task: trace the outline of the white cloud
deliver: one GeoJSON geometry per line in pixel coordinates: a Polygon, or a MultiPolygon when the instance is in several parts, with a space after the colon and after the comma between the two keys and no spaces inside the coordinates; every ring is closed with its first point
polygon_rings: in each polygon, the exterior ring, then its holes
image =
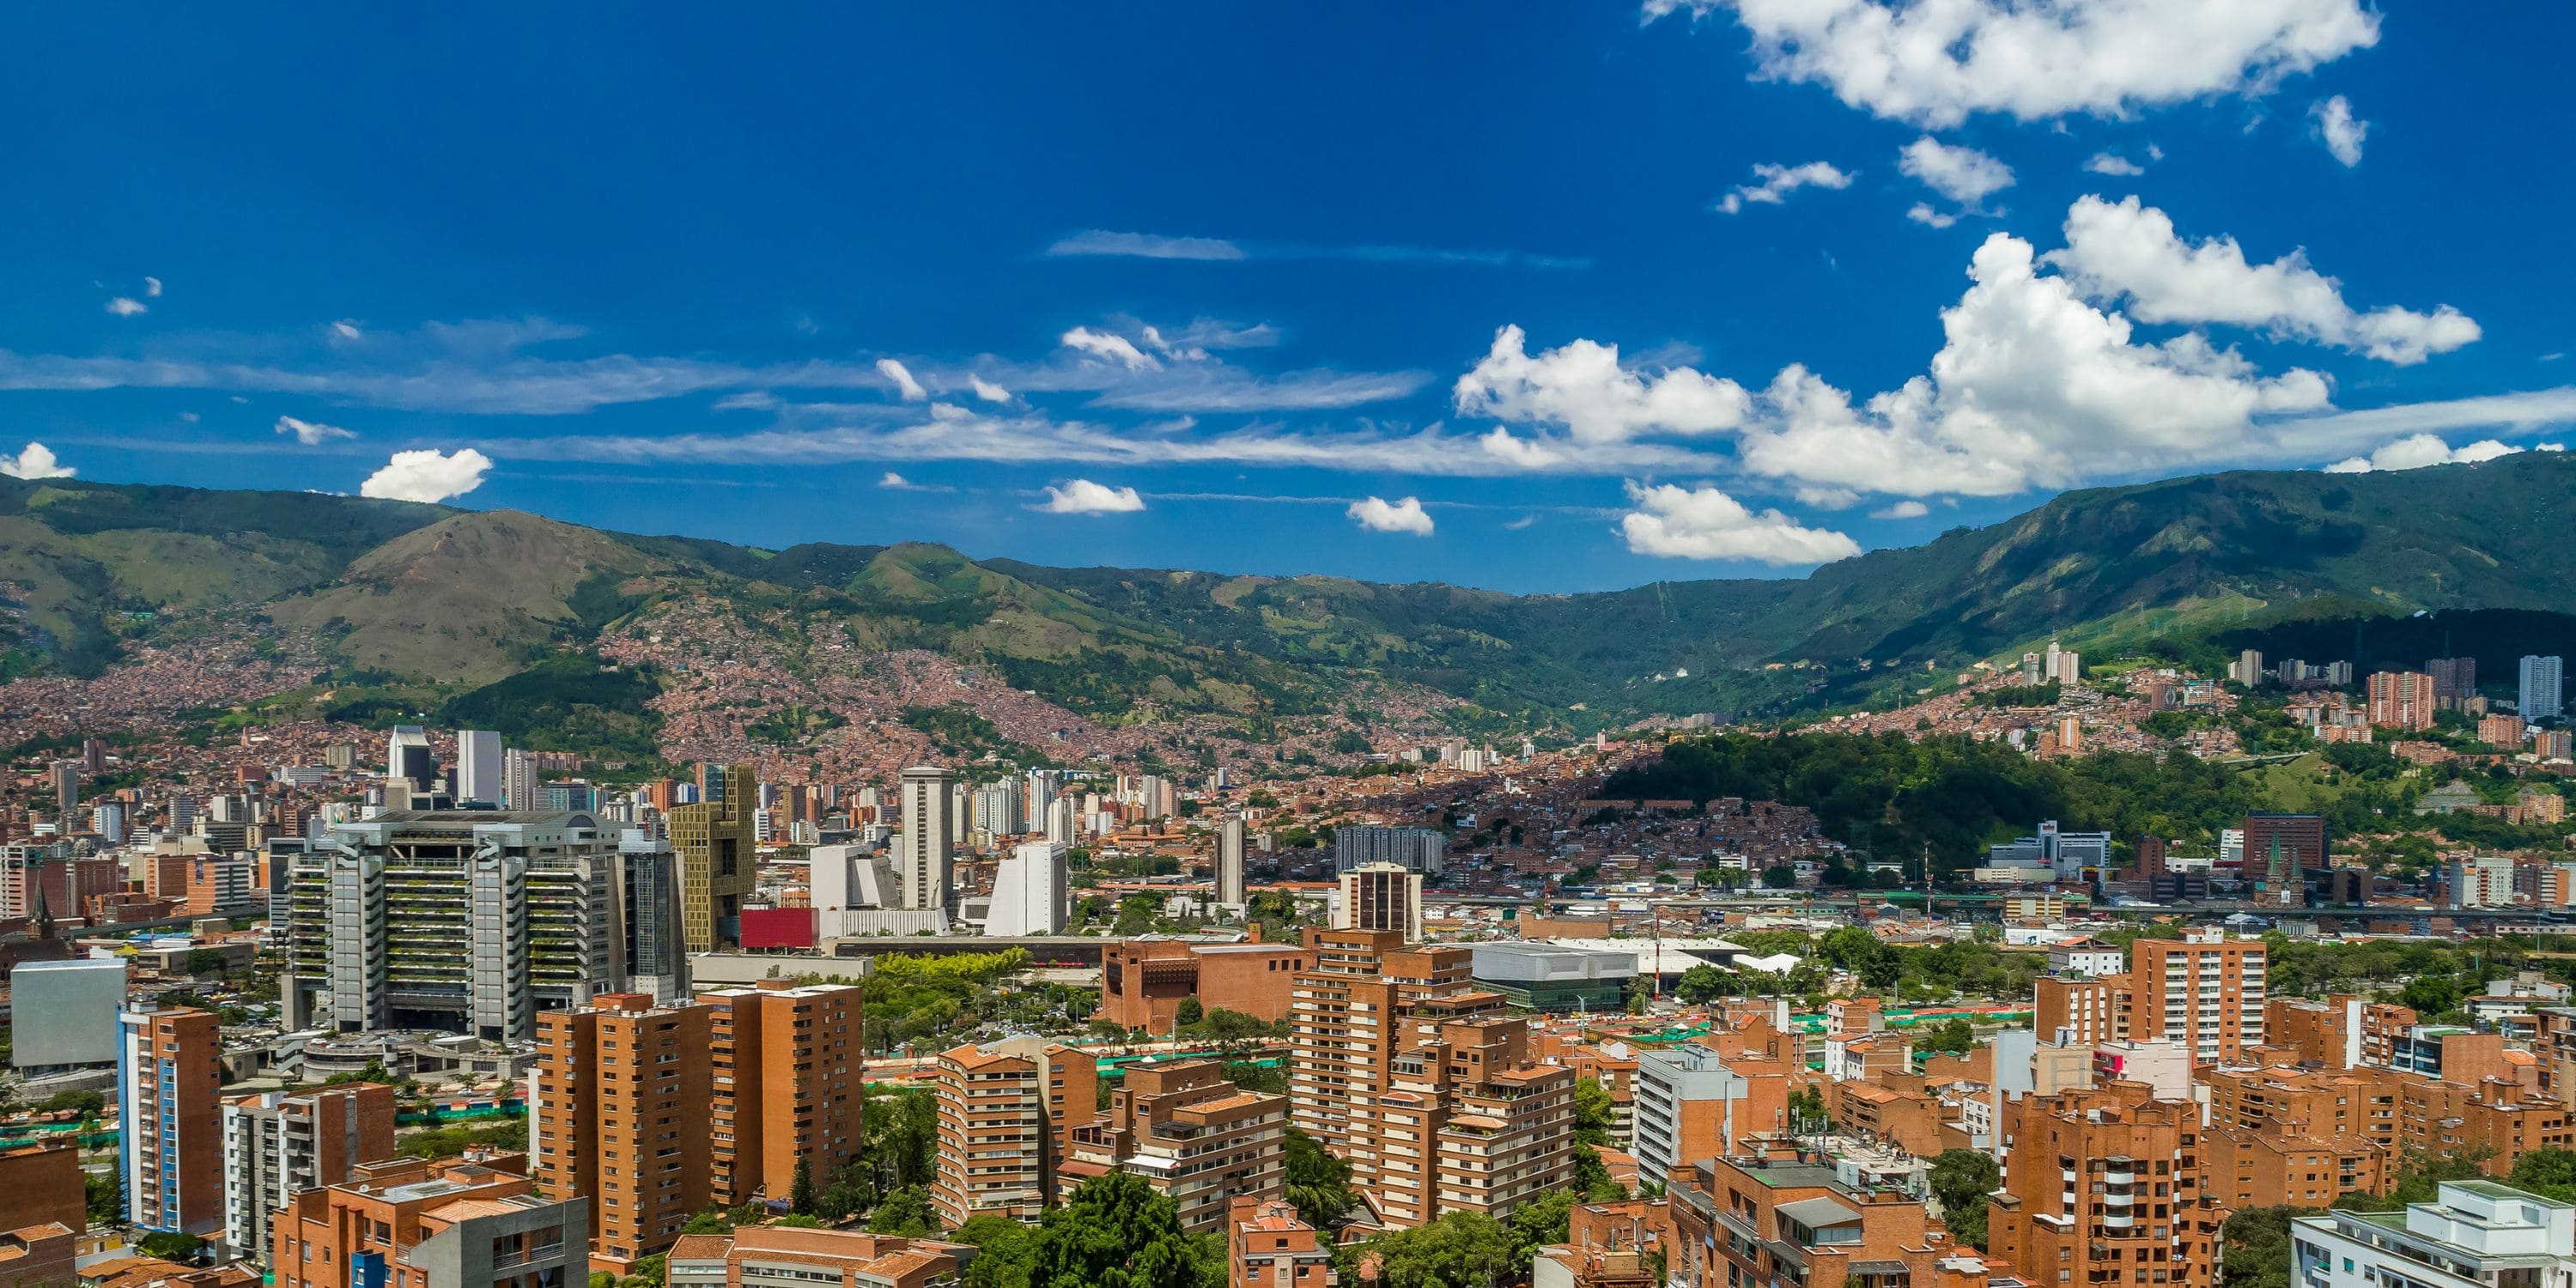
{"type": "Polygon", "coordinates": [[[2371,125],[2354,117],[2348,100],[2340,94],[2312,104],[2310,115],[2313,132],[2335,159],[2348,168],[2357,166],[2362,159],[2364,143],[2371,125]]]}
{"type": "Polygon", "coordinates": [[[1756,184],[1738,186],[1716,204],[1716,210],[1728,214],[1739,213],[1747,203],[1782,204],[1787,195],[1801,188],[1812,186],[1838,190],[1848,188],[1855,176],[1821,160],[1794,166],[1766,163],[1752,166],[1756,184]]]}
{"type": "Polygon", "coordinates": [[[156,277],[147,276],[143,279],[145,290],[145,296],[152,298],[159,298],[163,293],[163,282],[156,277]]]}
{"type": "Polygon", "coordinates": [[[906,489],[913,486],[905,477],[895,471],[886,471],[882,476],[878,484],[879,488],[894,489],[906,489]]]}
{"type": "Polygon", "coordinates": [[[1849,488],[1831,486],[1801,485],[1793,489],[1793,495],[1802,504],[1822,509],[1834,510],[1845,509],[1857,504],[1861,498],[1859,493],[1849,488]]]}
{"type": "Polygon", "coordinates": [[[1949,228],[1957,222],[1958,217],[1938,210],[1927,203],[1917,202],[1908,209],[1906,217],[1910,220],[1936,228],[1949,228]]]}
{"type": "Polygon", "coordinates": [[[892,358],[880,358],[875,364],[876,370],[893,383],[901,397],[906,401],[923,401],[927,396],[927,392],[903,363],[892,358]]]}
{"type": "Polygon", "coordinates": [[[2343,347],[2395,364],[2413,364],[2479,339],[2479,324],[2445,304],[2428,314],[2391,306],[2361,314],[2346,304],[2337,281],[2313,270],[2299,250],[2266,264],[2250,265],[2236,240],[2221,235],[2192,245],[2179,237],[2169,215],[2132,197],[2113,203],[2088,195],[2070,207],[2064,226],[2067,245],[2043,257],[2090,299],[2127,302],[2131,316],[2150,323],[2216,323],[2269,330],[2275,336],[2343,347]]]}
{"type": "Polygon", "coordinates": [[[1144,501],[1133,487],[1112,487],[1084,479],[1072,479],[1061,488],[1050,486],[1045,489],[1049,501],[1037,508],[1049,513],[1066,514],[1100,514],[1136,512],[1145,509],[1144,501]]]}
{"type": "Polygon", "coordinates": [[[1515,423],[1561,425],[1580,443],[1615,443],[1648,434],[1703,434],[1735,428],[1743,423],[1751,400],[1739,385],[1682,366],[1652,373],[1620,366],[1617,347],[1580,339],[1532,357],[1526,352],[1524,332],[1516,324],[1500,328],[1487,355],[1455,383],[1454,402],[1459,413],[1515,423]]]}
{"type": "Polygon", "coordinates": [[[354,319],[339,319],[329,324],[332,333],[337,339],[353,341],[363,338],[364,334],[359,324],[354,319]]]}
{"type": "Polygon", "coordinates": [[[73,476],[75,472],[71,467],[61,465],[54,452],[41,442],[30,442],[14,457],[0,455],[0,474],[12,478],[32,480],[73,476]]]}
{"type": "Polygon", "coordinates": [[[1364,528],[1372,531],[1390,533],[1406,533],[1427,537],[1433,535],[1435,524],[1415,496],[1407,496],[1393,503],[1373,495],[1349,505],[1346,514],[1364,528]]]}
{"type": "Polygon", "coordinates": [[[1636,508],[1620,518],[1620,529],[1631,552],[1694,559],[1750,560],[1776,565],[1817,564],[1860,554],[1859,545],[1842,532],[1806,527],[1775,509],[1754,512],[1712,485],[1689,490],[1670,484],[1645,487],[1630,482],[1626,492],[1636,508]]]}
{"type": "Polygon", "coordinates": [[[429,449],[394,452],[387,465],[370,475],[361,486],[360,495],[364,497],[435,503],[479,489],[494,462],[479,451],[467,447],[451,454],[429,449]]]}
{"type": "MultiPolygon", "coordinates": [[[[1987,214],[1983,199],[2014,184],[2014,172],[2005,162],[1971,147],[1945,144],[1927,135],[1900,149],[1899,170],[1959,206],[1961,214],[1987,214]]],[[[1927,207],[1918,204],[1908,216],[1940,228],[1948,224],[1926,216],[1927,207]]]]}
{"type": "Polygon", "coordinates": [[[1881,520],[1905,520],[1923,517],[1929,513],[1929,507],[1919,500],[1905,500],[1871,512],[1870,517],[1881,520]]]}
{"type": "Polygon", "coordinates": [[[1065,237],[1048,248],[1047,255],[1058,257],[1104,256],[1213,261],[1241,260],[1247,257],[1236,243],[1222,239],[1091,230],[1065,237]]]}
{"type": "Polygon", "coordinates": [[[318,446],[331,441],[357,438],[355,431],[322,423],[306,421],[295,417],[280,415],[274,426],[274,433],[293,435],[298,442],[306,446],[318,446]]]}
{"type": "Polygon", "coordinates": [[[986,402],[1007,403],[1011,401],[1013,395],[1007,389],[982,377],[970,374],[967,379],[970,388],[976,397],[986,402]]]}
{"type": "Polygon", "coordinates": [[[2097,152],[2084,163],[2083,169],[2091,173],[2120,177],[2135,177],[2145,173],[2145,167],[2124,157],[2110,152],[2097,152]]]}
{"type": "Polygon", "coordinates": [[[2355,473],[2408,470],[2438,465],[2481,462],[2517,453],[2524,450],[2493,439],[2480,440],[2454,449],[2438,436],[2424,432],[2394,441],[2365,457],[2354,457],[2325,466],[2325,471],[2331,473],[2355,473]]]}
{"type": "Polygon", "coordinates": [[[1163,365],[1155,358],[1141,351],[1134,342],[1118,334],[1077,326],[1064,333],[1059,341],[1063,346],[1115,362],[1130,370],[1155,370],[1163,365]]]}
{"type": "Polygon", "coordinates": [[[130,297],[119,296],[110,299],[105,305],[105,311],[119,317],[129,317],[139,315],[148,311],[148,306],[130,297]]]}
{"type": "Polygon", "coordinates": [[[2376,43],[2379,16],[2352,0],[1915,0],[1644,0],[1642,22],[1687,8],[1696,18],[1729,10],[1750,34],[1761,78],[1826,86],[1849,107],[1931,128],[1953,126],[1975,113],[1995,112],[2029,122],[2077,114],[2124,118],[2145,109],[2226,94],[2265,95],[2284,79],[2376,43]]]}

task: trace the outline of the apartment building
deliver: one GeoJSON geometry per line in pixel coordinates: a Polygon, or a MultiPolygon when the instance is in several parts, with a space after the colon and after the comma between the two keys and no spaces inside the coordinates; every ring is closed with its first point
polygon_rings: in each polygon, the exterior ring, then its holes
{"type": "Polygon", "coordinates": [[[538,1017],[537,1068],[530,1076],[533,1175],[538,1191],[554,1199],[589,1199],[585,1214],[593,1260],[623,1276],[638,1259],[665,1248],[687,1219],[710,1206],[713,1190],[711,1113],[716,1101],[711,1060],[714,1008],[697,1005],[664,1006],[641,994],[612,994],[594,999],[586,1009],[547,1012],[538,1017]]]}
{"type": "Polygon", "coordinates": [[[453,1288],[459,1284],[543,1288],[584,1281],[589,1200],[577,1197],[548,1200],[533,1195],[522,1155],[433,1161],[403,1159],[368,1165],[351,1182],[299,1192],[275,1216],[271,1263],[274,1288],[453,1288]]]}
{"type": "Polygon", "coordinates": [[[767,984],[700,995],[698,1002],[711,1010],[709,1031],[713,1109],[710,1192],[714,1202],[727,1206],[788,1197],[800,1164],[818,1188],[858,1157],[861,1135],[861,988],[856,986],[767,984]]]}
{"type": "Polygon", "coordinates": [[[1279,1198],[1247,1198],[1232,1199],[1225,1225],[1228,1273],[1227,1288],[1337,1288],[1337,1274],[1332,1267],[1332,1249],[1321,1240],[1316,1229],[1299,1219],[1295,1206],[1279,1198]]]}
{"type": "MultiPolygon", "coordinates": [[[[1732,1288],[1771,1283],[1966,1285],[1983,1284],[1982,1268],[1970,1272],[1919,1194],[1842,1175],[1829,1159],[1814,1157],[1720,1157],[1698,1160],[1667,1192],[1675,1236],[1667,1253],[1666,1282],[1685,1288],[1732,1288]]],[[[2031,1283],[2057,1283],[2054,1275],[2031,1283]]]]}
{"type": "Polygon", "coordinates": [[[2335,994],[2323,999],[2267,998],[2264,1010],[2265,1044],[2295,1051],[2304,1059],[2316,1061],[2331,1069],[2347,1069],[2361,1064],[2389,1065],[2396,1040],[2417,1023],[2416,1013],[2409,1007],[2367,1000],[2355,994],[2335,994]]]}
{"type": "Polygon", "coordinates": [[[2254,1130],[2212,1126],[2205,1137],[2207,1190],[2214,1205],[2232,1211],[2251,1207],[2283,1205],[2314,1209],[2325,1208],[2344,1195],[2382,1194],[2396,1182],[2390,1154],[2356,1137],[2328,1137],[2310,1131],[2295,1119],[2275,1119],[2254,1130]]]}
{"type": "Polygon", "coordinates": [[[1663,1181],[1698,1159],[1735,1154],[1746,1135],[1785,1132],[1789,1129],[1787,1107],[1791,1070],[1781,1061],[1729,1056],[1712,1047],[1694,1042],[1670,1048],[1638,1050],[1635,1092],[1635,1148],[1641,1177],[1663,1181]]]}
{"type": "Polygon", "coordinates": [[[281,988],[288,1024],[357,1032],[387,1028],[421,1028],[517,1042],[535,1036],[537,1012],[583,1006],[602,995],[642,992],[669,1000],[684,993],[672,852],[642,831],[610,831],[588,812],[404,811],[332,826],[291,862],[282,935],[290,966],[281,988]]]}
{"type": "Polygon", "coordinates": [[[757,887],[756,857],[757,767],[751,764],[700,766],[700,795],[697,802],[666,811],[666,827],[676,858],[678,927],[686,952],[706,952],[740,943],[739,918],[743,902],[757,887]]]}
{"type": "Polygon", "coordinates": [[[271,1216],[299,1192],[351,1181],[359,1165],[392,1158],[395,1152],[396,1093],[389,1085],[362,1083],[295,1092],[270,1092],[228,1099],[222,1107],[226,1244],[238,1255],[264,1261],[270,1250],[271,1216]]]}
{"type": "Polygon", "coordinates": [[[1989,1258],[2005,1262],[2029,1284],[2064,1283],[2067,1271],[2085,1276],[2083,1282],[2144,1283],[2163,1273],[2166,1283],[2207,1288],[2214,1282],[2216,1237],[2227,1213],[2215,1205],[2205,1183],[2205,1141],[2197,1107],[2189,1101],[2158,1100],[2148,1084],[2122,1081],[2087,1090],[2009,1100],[1997,1129],[2007,1141],[2003,1190],[1988,1199],[1989,1258]]]}
{"type": "Polygon", "coordinates": [[[2034,1031],[2046,1040],[2087,1046],[2127,1038],[2126,1024],[2131,977],[2124,972],[2090,977],[2050,976],[2035,980],[2034,1031]]]}
{"type": "Polygon", "coordinates": [[[744,1225],[728,1235],[687,1235],[675,1242],[666,1259],[666,1288],[740,1288],[773,1285],[783,1288],[931,1288],[959,1283],[975,1249],[968,1245],[926,1239],[894,1237],[856,1231],[744,1225]]]}
{"type": "Polygon", "coordinates": [[[1663,1288],[1679,1241],[1669,1199],[1643,1199],[1601,1204],[1577,1204],[1569,1210],[1567,1243],[1539,1248],[1532,1267],[1532,1288],[1663,1288]]]}
{"type": "Polygon", "coordinates": [[[2140,940],[2132,945],[2132,964],[2126,1037],[2140,1042],[2170,1037],[2188,1047],[2197,1062],[2239,1060],[2245,1048],[2265,1043],[2265,946],[2260,939],[2232,940],[2212,929],[2186,931],[2181,940],[2140,940]]]}
{"type": "Polygon", "coordinates": [[[1272,1199],[1283,1193],[1287,1097],[1245,1092],[1224,1078],[1221,1061],[1200,1060],[1166,1063],[1149,1061],[1130,1066],[1112,1096],[1108,1118],[1075,1129],[1069,1159],[1057,1177],[1058,1198],[1066,1197],[1081,1180],[1115,1170],[1132,1171],[1175,1202],[1183,1231],[1193,1235],[1221,1228],[1231,1201],[1272,1199]]]}
{"type": "Polygon", "coordinates": [[[120,1118],[120,1164],[125,1185],[127,1222],[145,1231],[174,1231],[203,1235],[219,1231],[224,1219],[224,1149],[220,1124],[220,1027],[215,1015],[185,1007],[123,1011],[119,1017],[118,1099],[120,1118]]]}
{"type": "Polygon", "coordinates": [[[953,1229],[974,1215],[992,1214],[1034,1221],[1057,1193],[1057,1177],[1078,1133],[1096,1119],[1097,1061],[1087,1052],[1031,1035],[978,1045],[964,1045],[942,1053],[937,1064],[938,1146],[930,1199],[944,1226],[953,1229]]]}
{"type": "Polygon", "coordinates": [[[2333,1211],[2291,1219],[2291,1282],[2315,1288],[2378,1288],[2382,1285],[2419,1285],[2458,1288],[2480,1285],[2564,1284],[2576,1277],[2576,1206],[2484,1181],[2440,1182],[2435,1202],[2411,1205],[2402,1215],[2333,1211]]]}

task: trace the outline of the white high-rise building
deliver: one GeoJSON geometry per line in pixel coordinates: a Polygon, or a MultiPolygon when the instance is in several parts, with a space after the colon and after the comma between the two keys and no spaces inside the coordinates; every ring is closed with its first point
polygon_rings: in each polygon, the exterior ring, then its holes
{"type": "Polygon", "coordinates": [[[400,725],[390,729],[385,777],[390,781],[407,781],[417,790],[430,791],[435,789],[440,774],[427,732],[419,726],[400,725]]]}
{"type": "Polygon", "coordinates": [[[988,936],[1052,935],[1062,933],[1070,919],[1070,890],[1067,847],[1059,842],[1024,842],[999,863],[985,931],[988,936]]]}
{"type": "Polygon", "coordinates": [[[2519,672],[2518,713],[2526,720],[2556,719],[2563,715],[2562,658],[2558,656],[2525,656],[2520,659],[2519,672]]]}
{"type": "Polygon", "coordinates": [[[1046,839],[1052,842],[1061,842],[1069,845],[1077,839],[1078,824],[1075,803],[1071,797],[1059,797],[1049,804],[1045,821],[1046,839]]]}
{"type": "Polygon", "coordinates": [[[1239,909],[1247,903],[1245,867],[1246,832],[1244,821],[1240,815],[1232,815],[1223,820],[1217,833],[1216,874],[1216,903],[1239,909]]]}
{"type": "Polygon", "coordinates": [[[951,828],[961,820],[955,805],[953,776],[943,768],[917,765],[902,772],[900,779],[902,830],[898,853],[905,908],[944,911],[949,904],[955,838],[951,828]]]}
{"type": "Polygon", "coordinates": [[[510,749],[503,754],[501,798],[498,803],[511,811],[530,811],[539,808],[538,794],[539,780],[538,768],[534,757],[524,750],[510,749]]]}
{"type": "Polygon", "coordinates": [[[505,784],[502,740],[497,732],[486,730],[458,730],[457,735],[457,798],[460,804],[472,802],[497,806],[503,803],[505,784]]]}

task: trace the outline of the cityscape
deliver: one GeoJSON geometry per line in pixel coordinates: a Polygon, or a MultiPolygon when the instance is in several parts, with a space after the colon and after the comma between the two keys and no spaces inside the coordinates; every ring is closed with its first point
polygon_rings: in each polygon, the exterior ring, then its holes
{"type": "Polygon", "coordinates": [[[2282,0],[1613,0],[1573,5],[505,9],[0,13],[13,194],[0,211],[0,1288],[2576,1288],[2576,554],[2564,239],[2563,12],[2282,0]]]}

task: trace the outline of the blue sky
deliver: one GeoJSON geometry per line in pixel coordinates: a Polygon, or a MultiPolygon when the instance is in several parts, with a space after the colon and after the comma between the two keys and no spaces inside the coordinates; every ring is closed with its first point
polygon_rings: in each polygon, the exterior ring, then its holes
{"type": "Polygon", "coordinates": [[[379,492],[748,542],[941,540],[979,556],[1571,590],[1676,578],[1780,574],[2022,511],[2062,488],[2242,466],[2389,468],[2552,445],[2576,414],[2564,211],[2570,156],[2548,58],[2576,20],[2562,10],[2440,6],[2377,13],[2347,0],[2071,0],[2038,17],[1999,0],[1893,7],[1865,0],[1732,4],[1003,7],[441,11],[434,19],[346,9],[157,13],[151,21],[52,7],[1,15],[0,406],[11,471],[106,480],[379,492]]]}

